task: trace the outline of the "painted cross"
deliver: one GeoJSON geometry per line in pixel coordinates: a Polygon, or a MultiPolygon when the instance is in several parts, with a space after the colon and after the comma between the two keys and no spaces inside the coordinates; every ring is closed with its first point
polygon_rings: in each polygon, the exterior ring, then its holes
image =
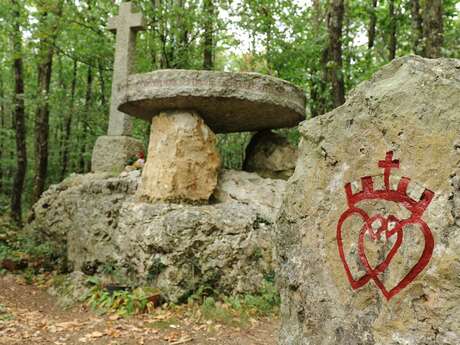
{"type": "Polygon", "coordinates": [[[118,84],[126,81],[132,70],[134,59],[136,32],[144,28],[144,20],[141,13],[133,13],[132,2],[125,2],[120,5],[118,16],[109,18],[108,23],[108,29],[116,34],[115,58],[113,72],[111,102],[108,135],[115,136],[130,136],[132,131],[132,120],[130,116],[118,111],[118,84]]]}
{"type": "Polygon", "coordinates": [[[384,170],[384,182],[386,189],[386,190],[390,190],[390,178],[391,170],[394,169],[398,169],[399,167],[399,160],[393,160],[393,152],[391,151],[386,153],[386,155],[385,160],[380,160],[378,163],[378,167],[383,168],[384,170]]]}

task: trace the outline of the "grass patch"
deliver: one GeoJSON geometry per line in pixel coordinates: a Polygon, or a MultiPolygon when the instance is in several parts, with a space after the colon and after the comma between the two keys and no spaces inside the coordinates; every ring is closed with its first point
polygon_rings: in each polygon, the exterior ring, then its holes
{"type": "Polygon", "coordinates": [[[22,229],[15,226],[5,217],[0,217],[0,268],[4,271],[14,272],[19,271],[23,272],[27,282],[31,282],[34,274],[45,272],[50,272],[60,265],[60,261],[63,256],[51,242],[40,242],[29,233],[22,229]]]}
{"type": "Polygon", "coordinates": [[[13,319],[14,319],[13,315],[9,314],[6,309],[6,307],[2,304],[0,304],[0,322],[3,321],[9,321],[13,319]]]}
{"type": "Polygon", "coordinates": [[[247,327],[254,318],[274,316],[278,314],[280,302],[280,298],[277,290],[272,282],[266,281],[265,280],[259,294],[249,294],[230,296],[208,296],[192,295],[189,299],[186,312],[191,317],[205,322],[210,321],[236,327],[247,327]]]}
{"type": "Polygon", "coordinates": [[[88,279],[88,283],[92,285],[88,292],[81,299],[92,309],[100,314],[115,313],[123,317],[136,314],[149,313],[157,306],[159,299],[159,290],[154,288],[146,287],[128,288],[124,288],[117,289],[117,287],[105,285],[99,278],[93,276],[88,279]]]}

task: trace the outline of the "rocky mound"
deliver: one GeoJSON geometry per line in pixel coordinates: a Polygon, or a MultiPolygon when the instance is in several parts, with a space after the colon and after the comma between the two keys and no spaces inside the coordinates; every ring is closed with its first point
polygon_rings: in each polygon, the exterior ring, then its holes
{"type": "Polygon", "coordinates": [[[279,180],[264,179],[255,174],[232,171],[222,171],[213,204],[198,206],[164,203],[141,203],[134,197],[141,176],[137,170],[122,177],[111,177],[99,174],[75,175],[50,188],[33,208],[33,216],[29,228],[41,237],[58,245],[66,254],[70,271],[82,271],[88,275],[110,272],[115,273],[129,284],[146,284],[160,288],[164,297],[173,302],[181,301],[201,288],[212,289],[217,292],[228,293],[256,292],[262,286],[263,280],[272,278],[273,274],[271,235],[275,216],[280,205],[286,182],[279,180]]]}

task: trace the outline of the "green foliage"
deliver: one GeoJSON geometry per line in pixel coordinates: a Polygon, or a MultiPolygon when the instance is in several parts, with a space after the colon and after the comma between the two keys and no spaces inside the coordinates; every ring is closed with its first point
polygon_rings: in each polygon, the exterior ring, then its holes
{"type": "Polygon", "coordinates": [[[138,287],[134,289],[126,289],[112,290],[103,284],[101,279],[93,276],[93,277],[88,278],[88,283],[92,285],[88,292],[81,299],[91,308],[101,314],[110,313],[115,313],[121,316],[127,316],[149,312],[155,307],[155,302],[159,295],[159,291],[156,289],[148,287],[138,287]]]}
{"type": "Polygon", "coordinates": [[[249,294],[230,296],[216,296],[208,289],[204,288],[200,289],[188,299],[188,305],[192,311],[194,318],[201,318],[235,326],[243,326],[247,324],[250,318],[255,317],[260,317],[273,315],[277,313],[280,305],[280,296],[272,281],[265,281],[258,294],[249,294]]]}
{"type": "Polygon", "coordinates": [[[11,224],[7,218],[0,218],[0,261],[9,271],[23,270],[25,275],[26,281],[31,282],[34,275],[42,271],[49,271],[62,268],[62,254],[51,242],[44,242],[32,236],[24,230],[18,228],[11,224]]]}
{"type": "Polygon", "coordinates": [[[251,137],[250,133],[233,133],[229,134],[218,134],[218,142],[217,146],[219,151],[222,162],[223,167],[230,169],[241,169],[244,161],[245,155],[245,149],[251,137]]]}
{"type": "Polygon", "coordinates": [[[0,304],[0,322],[3,321],[8,321],[13,319],[15,317],[9,313],[8,312],[6,308],[3,304],[0,304]]]}

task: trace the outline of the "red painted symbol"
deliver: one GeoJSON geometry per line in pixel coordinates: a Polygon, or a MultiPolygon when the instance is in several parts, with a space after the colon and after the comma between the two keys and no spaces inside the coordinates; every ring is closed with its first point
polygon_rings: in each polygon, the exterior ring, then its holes
{"type": "Polygon", "coordinates": [[[399,168],[399,160],[393,160],[393,152],[386,153],[386,159],[378,162],[378,166],[384,169],[384,183],[385,187],[381,190],[374,190],[372,176],[361,177],[362,190],[353,194],[350,182],[345,185],[345,190],[348,208],[341,216],[337,225],[337,243],[340,256],[348,279],[353,289],[358,289],[372,279],[388,301],[412,282],[427,265],[431,258],[434,246],[434,240],[430,228],[421,218],[435,195],[432,191],[425,189],[420,200],[415,200],[407,194],[407,188],[410,181],[409,177],[402,177],[396,189],[391,189],[390,182],[391,169],[399,168]],[[404,277],[391,289],[387,289],[379,277],[387,268],[403,242],[404,236],[404,227],[417,224],[424,237],[424,249],[419,259],[404,277]],[[363,224],[358,239],[358,257],[367,273],[356,279],[353,277],[343,249],[343,231],[342,227],[346,219],[353,216],[361,217],[363,224]],[[402,204],[410,213],[409,218],[400,220],[393,215],[386,217],[379,215],[369,216],[367,212],[356,205],[365,200],[384,200],[402,204]],[[372,242],[378,240],[383,236],[385,240],[392,239],[394,243],[384,259],[372,267],[365,252],[365,237],[366,233],[372,242]]]}

